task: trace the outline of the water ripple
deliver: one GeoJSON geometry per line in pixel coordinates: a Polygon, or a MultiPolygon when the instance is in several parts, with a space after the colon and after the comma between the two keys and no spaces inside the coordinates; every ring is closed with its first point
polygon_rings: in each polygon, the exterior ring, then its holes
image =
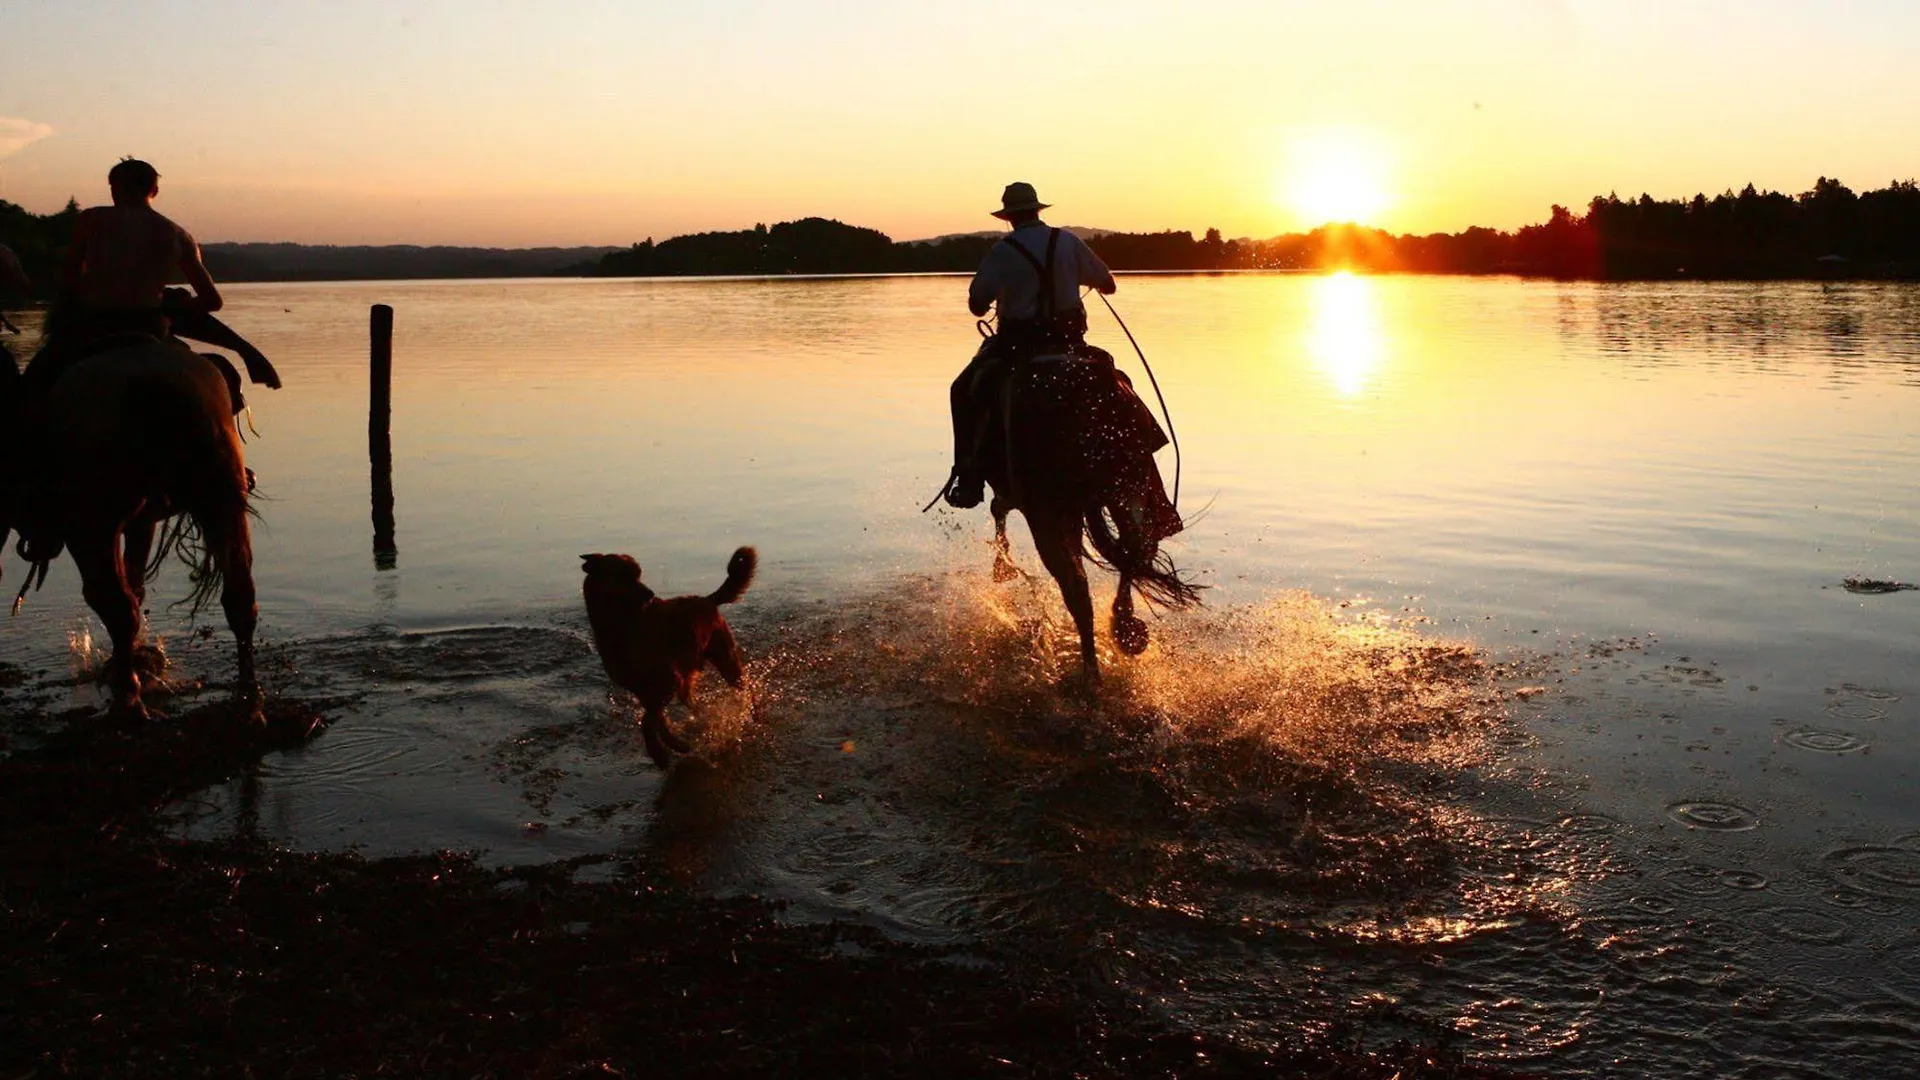
{"type": "Polygon", "coordinates": [[[1859,891],[1897,898],[1920,898],[1920,850],[1909,847],[1863,845],[1837,849],[1825,856],[1825,863],[1832,874],[1844,884],[1859,891]]]}
{"type": "Polygon", "coordinates": [[[1736,832],[1754,830],[1761,822],[1757,812],[1737,804],[1703,800],[1685,800],[1668,805],[1666,809],[1669,817],[1689,827],[1709,831],[1736,832]]]}
{"type": "Polygon", "coordinates": [[[1834,945],[1845,941],[1851,934],[1850,924],[1839,916],[1811,908],[1792,906],[1766,909],[1758,913],[1756,919],[1762,931],[1768,935],[1808,944],[1821,945],[1834,945]]]}
{"type": "Polygon", "coordinates": [[[1807,727],[1800,727],[1784,733],[1780,740],[1799,749],[1828,754],[1843,754],[1864,750],[1869,744],[1868,740],[1861,736],[1848,732],[1807,727]]]}

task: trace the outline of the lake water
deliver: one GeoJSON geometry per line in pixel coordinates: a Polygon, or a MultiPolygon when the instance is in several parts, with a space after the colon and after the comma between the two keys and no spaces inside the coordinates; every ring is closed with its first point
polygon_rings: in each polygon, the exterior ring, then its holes
{"type": "MultiPolygon", "coordinates": [[[[291,846],[389,853],[458,847],[507,863],[614,853],[703,889],[784,899],[793,918],[845,918],[960,949],[1035,948],[1122,984],[1168,1015],[1258,1040],[1345,1018],[1376,1039],[1452,1030],[1473,1054],[1560,1076],[1920,1076],[1920,591],[1860,596],[1846,578],[1920,581],[1920,288],[1889,285],[1605,285],[1410,277],[1129,276],[1116,297],[1165,387],[1184,450],[1181,503],[1194,522],[1170,550],[1209,587],[1205,609],[1156,620],[1150,653],[1122,660],[1091,707],[1058,686],[1073,664],[1070,628],[1050,586],[989,581],[986,514],[918,511],[947,473],[945,386],[975,345],[960,279],[537,281],[233,286],[228,320],[277,361],[288,389],[255,394],[261,501],[256,553],[269,692],[323,703],[333,724],[311,743],[171,810],[186,836],[251,832],[291,846]],[[661,593],[711,591],[737,544],[762,553],[761,579],[730,615],[752,663],[752,698],[712,682],[684,727],[701,751],[662,777],[592,655],[578,594],[580,552],[629,551],[661,593]],[[367,307],[396,308],[394,418],[398,567],[377,571],[371,552],[365,435],[367,307]]],[[[3,658],[28,672],[6,733],[30,745],[44,708],[96,704],[97,640],[64,562],[10,627],[3,658]]],[[[177,569],[157,583],[152,618],[181,681],[231,677],[225,628],[205,641],[163,604],[184,591],[177,569]]],[[[1092,336],[1140,374],[1123,337],[1097,306],[1092,336]]]]}

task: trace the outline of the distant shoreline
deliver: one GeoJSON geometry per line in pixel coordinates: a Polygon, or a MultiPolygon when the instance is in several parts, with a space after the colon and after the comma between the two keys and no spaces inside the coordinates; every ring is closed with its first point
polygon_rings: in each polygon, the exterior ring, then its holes
{"type": "MultiPolygon", "coordinates": [[[[1762,277],[1671,275],[1666,276],[1599,278],[1562,276],[1506,270],[1477,272],[1398,269],[1373,270],[1338,267],[1298,268],[1114,269],[1117,278],[1172,277],[1281,277],[1326,276],[1349,273],[1367,277],[1412,277],[1510,279],[1519,281],[1612,284],[1862,283],[1920,284],[1920,276],[1865,276],[1806,275],[1762,277]]],[[[943,270],[802,273],[714,274],[668,274],[613,276],[577,274],[552,274],[497,277],[386,277],[271,279],[224,279],[223,286],[320,285],[443,284],[451,285],[529,283],[564,281],[686,283],[813,281],[931,278],[970,278],[973,271],[943,270]]]]}
{"type": "MultiPolygon", "coordinates": [[[[1474,226],[1458,233],[1398,234],[1349,223],[1264,239],[1224,238],[1218,230],[1126,233],[1088,227],[1079,230],[1094,250],[1117,272],[1306,272],[1340,270],[1607,281],[1920,280],[1920,186],[1910,179],[1858,194],[1838,181],[1822,176],[1809,191],[1792,196],[1753,187],[1683,200],[1595,196],[1580,214],[1556,204],[1545,222],[1509,232],[1474,226]]],[[[994,230],[899,242],[876,230],[818,217],[613,246],[506,248],[406,245],[323,245],[217,242],[203,245],[207,266],[217,281],[274,283],[509,279],[535,277],[679,278],[686,277],[876,276],[971,272],[1004,234],[994,230]]],[[[0,240],[15,249],[44,295],[57,273],[78,207],[43,216],[0,201],[0,240]]]]}

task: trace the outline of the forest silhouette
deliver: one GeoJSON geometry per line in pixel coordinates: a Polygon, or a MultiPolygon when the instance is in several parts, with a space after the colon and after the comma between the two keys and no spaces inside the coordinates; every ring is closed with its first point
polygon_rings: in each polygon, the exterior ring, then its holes
{"type": "MultiPolygon", "coordinates": [[[[1547,221],[1509,232],[1477,226],[1452,234],[1404,235],[1344,223],[1263,240],[1224,239],[1216,228],[1204,232],[1107,233],[1087,236],[1089,245],[1115,270],[1352,270],[1472,274],[1501,273],[1583,279],[1705,278],[1906,277],[1920,275],[1920,190],[1911,179],[1858,195],[1836,180],[1821,177],[1811,190],[1796,196],[1747,188],[1688,200],[1593,198],[1582,215],[1556,204],[1547,221]]],[[[748,230],[692,234],[609,253],[585,271],[603,276],[664,276],[692,274],[864,273],[972,271],[999,236],[987,232],[920,242],[894,242],[879,232],[816,217],[748,230]]]]}
{"type": "MultiPolygon", "coordinates": [[[[1837,180],[1823,177],[1798,196],[1753,187],[1683,200],[1595,196],[1580,213],[1556,204],[1545,221],[1509,232],[1476,226],[1457,233],[1397,234],[1359,225],[1338,224],[1267,239],[1224,239],[1219,232],[1087,233],[1089,243],[1113,269],[1127,271],[1327,270],[1516,275],[1599,280],[1647,279],[1920,278],[1920,188],[1910,179],[1858,194],[1837,180]]],[[[208,268],[221,280],[318,280],[535,275],[648,276],[966,272],[974,270],[1000,234],[989,231],[924,241],[895,241],[880,231],[816,217],[788,222],[644,241],[623,249],[507,249],[410,246],[359,247],[283,244],[206,244],[208,268]]],[[[42,290],[50,288],[78,213],[73,202],[56,214],[37,215],[0,200],[0,241],[14,248],[42,290]]]]}

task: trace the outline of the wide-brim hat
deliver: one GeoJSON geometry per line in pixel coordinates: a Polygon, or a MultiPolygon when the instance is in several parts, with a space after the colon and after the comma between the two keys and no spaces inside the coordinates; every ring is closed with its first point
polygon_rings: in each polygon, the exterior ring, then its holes
{"type": "Polygon", "coordinates": [[[1033,212],[1046,209],[1051,205],[1039,201],[1034,185],[1024,182],[1015,182],[1008,185],[1003,192],[1001,209],[990,212],[992,216],[1005,219],[1016,213],[1033,212]]]}

